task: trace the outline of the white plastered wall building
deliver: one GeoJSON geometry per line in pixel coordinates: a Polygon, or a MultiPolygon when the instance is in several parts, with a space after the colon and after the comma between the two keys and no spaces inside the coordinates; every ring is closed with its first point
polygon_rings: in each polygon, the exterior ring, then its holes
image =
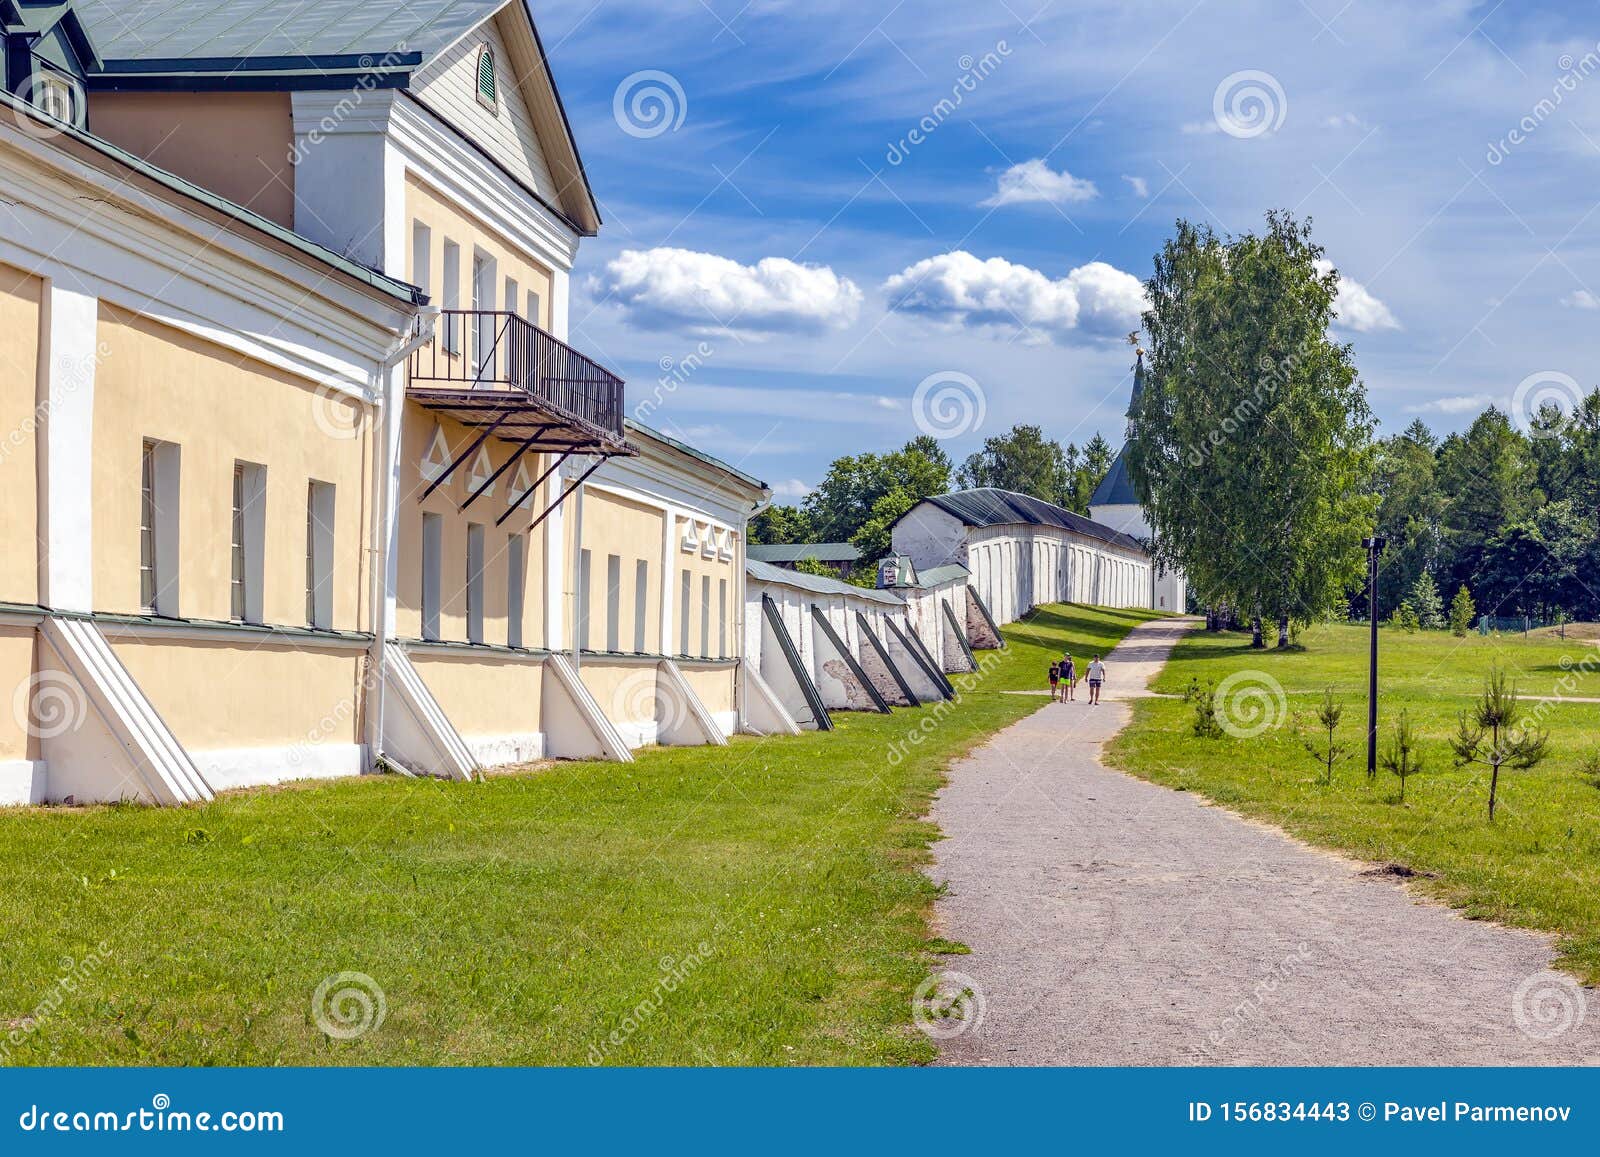
{"type": "Polygon", "coordinates": [[[920,572],[957,563],[969,571],[971,588],[997,624],[1013,623],[1038,604],[1073,602],[1115,607],[1148,607],[1151,603],[1151,560],[1136,540],[1118,530],[1033,497],[987,488],[931,497],[914,506],[892,529],[892,545],[897,554],[907,555],[920,572]]]}

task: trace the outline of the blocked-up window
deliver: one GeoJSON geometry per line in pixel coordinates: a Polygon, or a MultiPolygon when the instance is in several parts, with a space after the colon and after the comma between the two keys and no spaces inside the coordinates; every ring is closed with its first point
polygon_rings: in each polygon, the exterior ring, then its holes
{"type": "Polygon", "coordinates": [[[699,655],[703,658],[710,657],[711,592],[711,580],[709,576],[702,576],[701,580],[700,601],[700,641],[699,655]]]}
{"type": "Polygon", "coordinates": [[[258,623],[263,622],[263,593],[266,468],[258,464],[235,462],[232,481],[231,616],[236,621],[258,623]]]}
{"type": "Polygon", "coordinates": [[[330,629],[332,624],[333,566],[335,501],[336,489],[333,484],[311,480],[308,484],[306,542],[306,622],[315,629],[330,629]]]}
{"type": "Polygon", "coordinates": [[[686,568],[680,572],[679,612],[680,625],[679,638],[679,655],[690,655],[690,641],[692,576],[686,568]]]}
{"type": "Polygon", "coordinates": [[[179,447],[173,443],[145,439],[142,446],[140,492],[140,607],[146,613],[174,617],[178,616],[178,578],[180,463],[179,447]]]}
{"type": "Polygon", "coordinates": [[[523,626],[526,587],[527,551],[527,533],[515,533],[509,537],[507,551],[508,566],[507,587],[507,645],[518,649],[524,646],[523,626]]]}
{"type": "Polygon", "coordinates": [[[591,598],[592,552],[588,549],[581,549],[580,554],[577,584],[576,633],[577,645],[580,650],[588,650],[590,646],[590,634],[589,625],[591,598]]]}
{"type": "Polygon", "coordinates": [[[649,561],[641,559],[636,561],[635,572],[634,611],[634,642],[633,646],[635,653],[646,653],[654,649],[649,644],[647,636],[649,571],[649,561]]]}
{"type": "Polygon", "coordinates": [[[606,651],[614,653],[620,651],[621,557],[611,553],[607,556],[606,589],[606,651]]]}
{"type": "Polygon", "coordinates": [[[485,552],[485,528],[483,524],[469,522],[467,530],[466,589],[468,641],[478,644],[484,643],[484,619],[485,583],[484,574],[485,552]]]}
{"type": "Polygon", "coordinates": [[[421,596],[421,630],[423,639],[436,640],[440,638],[440,614],[441,600],[443,520],[440,514],[426,513],[422,516],[421,596]]]}

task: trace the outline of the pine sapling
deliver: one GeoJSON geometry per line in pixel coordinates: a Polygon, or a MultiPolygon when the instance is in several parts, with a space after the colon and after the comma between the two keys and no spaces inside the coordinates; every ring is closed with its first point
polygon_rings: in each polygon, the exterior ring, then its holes
{"type": "Polygon", "coordinates": [[[1383,767],[1398,777],[1400,783],[1399,802],[1404,803],[1407,778],[1425,772],[1425,762],[1420,753],[1420,740],[1409,720],[1407,711],[1402,709],[1389,743],[1379,758],[1383,767]]]}
{"type": "Polygon", "coordinates": [[[1493,822],[1496,809],[1498,782],[1502,768],[1526,770],[1538,765],[1549,755],[1548,731],[1522,723],[1521,702],[1514,686],[1509,684],[1502,669],[1496,663],[1485,682],[1484,690],[1473,707],[1460,713],[1458,734],[1452,742],[1457,766],[1476,763],[1489,767],[1491,774],[1488,808],[1489,821],[1493,822]]]}
{"type": "Polygon", "coordinates": [[[1335,699],[1331,685],[1325,689],[1324,696],[1316,714],[1320,728],[1313,738],[1301,738],[1302,746],[1324,769],[1322,780],[1323,786],[1332,786],[1335,765],[1350,754],[1351,748],[1338,740],[1337,732],[1344,710],[1343,704],[1335,699]]]}

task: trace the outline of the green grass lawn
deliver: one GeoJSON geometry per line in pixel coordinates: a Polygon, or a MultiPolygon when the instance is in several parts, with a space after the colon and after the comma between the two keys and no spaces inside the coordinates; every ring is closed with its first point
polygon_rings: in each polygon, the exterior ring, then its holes
{"type": "Polygon", "coordinates": [[[1425,737],[1426,774],[1408,781],[1404,805],[1397,798],[1398,780],[1381,768],[1372,783],[1365,776],[1367,632],[1359,626],[1331,626],[1307,630],[1300,651],[1251,651],[1247,635],[1194,633],[1181,644],[1154,687],[1178,695],[1194,680],[1217,684],[1233,672],[1255,671],[1276,681],[1284,689],[1282,724],[1254,738],[1199,739],[1193,731],[1194,708],[1177,698],[1138,702],[1133,724],[1111,747],[1109,761],[1156,782],[1199,793],[1242,813],[1270,821],[1309,841],[1367,860],[1399,863],[1426,875],[1417,884],[1469,915],[1559,933],[1563,964],[1591,984],[1600,979],[1600,787],[1583,768],[1584,757],[1600,750],[1600,704],[1573,701],[1600,697],[1600,649],[1585,641],[1381,631],[1380,735],[1404,707],[1425,737]],[[1458,717],[1495,661],[1514,677],[1530,708],[1540,698],[1553,752],[1547,762],[1533,770],[1503,772],[1495,823],[1487,822],[1487,770],[1454,768],[1449,742],[1458,717]],[[1353,752],[1326,787],[1296,731],[1312,729],[1323,689],[1331,684],[1346,706],[1341,735],[1353,752]]]}
{"type": "Polygon", "coordinates": [[[569,762],[467,785],[390,777],[239,793],[198,808],[23,809],[0,815],[0,1064],[588,1064],[839,1064],[924,1062],[934,1051],[910,1023],[912,993],[936,960],[925,920],[935,891],[920,870],[936,830],[921,818],[951,758],[1042,703],[1002,691],[1041,686],[1045,664],[1069,643],[1079,653],[1108,649],[1148,613],[1052,607],[1005,631],[1011,643],[954,710],[898,710],[891,716],[839,714],[836,733],[734,741],[728,749],[651,749],[632,765],[569,762]],[[385,1020],[357,1040],[330,1038],[312,1016],[313,993],[327,976],[362,972],[382,990],[385,1020]]]}

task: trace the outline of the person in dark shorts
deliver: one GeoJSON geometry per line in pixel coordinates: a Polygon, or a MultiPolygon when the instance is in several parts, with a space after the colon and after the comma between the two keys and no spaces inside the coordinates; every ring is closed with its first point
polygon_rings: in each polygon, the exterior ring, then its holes
{"type": "Polygon", "coordinates": [[[1070,654],[1065,656],[1058,665],[1059,676],[1061,681],[1063,690],[1062,701],[1074,701],[1076,678],[1075,662],[1070,654]]]}
{"type": "Polygon", "coordinates": [[[1052,663],[1049,667],[1048,672],[1048,678],[1052,701],[1057,701],[1059,692],[1058,686],[1059,678],[1059,672],[1057,664],[1052,663]]]}
{"type": "Polygon", "coordinates": [[[1097,654],[1087,668],[1087,674],[1091,705],[1098,705],[1100,701],[1101,687],[1105,679],[1106,667],[1097,654]]]}

